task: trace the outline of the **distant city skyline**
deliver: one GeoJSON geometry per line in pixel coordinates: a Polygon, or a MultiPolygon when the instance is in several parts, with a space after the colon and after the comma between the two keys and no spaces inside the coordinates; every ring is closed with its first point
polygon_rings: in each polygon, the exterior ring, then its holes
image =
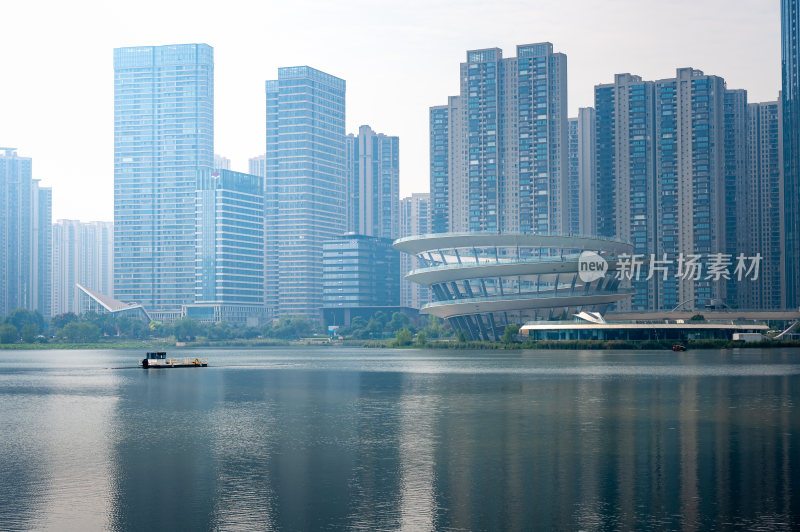
{"type": "Polygon", "coordinates": [[[508,2],[498,6],[464,2],[364,4],[353,10],[316,2],[254,6],[241,4],[206,12],[177,3],[158,6],[159,17],[148,16],[155,7],[146,2],[123,19],[99,2],[44,6],[50,16],[41,18],[42,5],[17,2],[3,7],[6,19],[37,22],[10,24],[0,36],[0,47],[15,51],[4,58],[4,72],[14,81],[0,86],[0,145],[14,146],[35,161],[32,176],[53,189],[53,219],[111,220],[113,216],[113,95],[111,90],[112,52],[114,47],[205,42],[216,49],[216,153],[232,159],[231,169],[246,172],[248,159],[263,153],[263,82],[272,78],[277,67],[289,64],[308,65],[339,75],[348,82],[347,131],[356,131],[361,123],[399,136],[404,147],[400,160],[400,197],[428,190],[428,109],[448,94],[458,94],[456,72],[465,50],[495,46],[510,50],[518,43],[550,41],[568,56],[569,117],[593,103],[593,85],[607,82],[616,73],[629,72],[648,80],[668,77],[679,67],[692,67],[724,77],[731,87],[747,89],[750,101],[775,101],[780,87],[780,3],[755,0],[657,3],[614,0],[600,4],[586,0],[565,5],[508,2]],[[379,44],[363,49],[356,62],[349,50],[366,40],[379,44]],[[64,83],[53,91],[51,79],[77,80],[81,82],[64,83]],[[302,11],[303,25],[291,24],[302,11]],[[691,38],[673,38],[677,30],[691,38]],[[79,14],[92,11],[91,19],[79,14]]]}

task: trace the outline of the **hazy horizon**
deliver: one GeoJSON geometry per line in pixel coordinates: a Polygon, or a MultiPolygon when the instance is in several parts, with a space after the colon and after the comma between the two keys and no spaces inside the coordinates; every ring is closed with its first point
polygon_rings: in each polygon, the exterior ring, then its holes
{"type": "Polygon", "coordinates": [[[276,78],[280,66],[308,65],[347,80],[347,130],[354,133],[361,124],[370,124],[376,131],[400,137],[400,197],[428,190],[428,108],[458,93],[458,69],[468,49],[499,47],[511,58],[518,44],[548,41],[568,56],[569,101],[570,117],[578,108],[593,105],[593,85],[611,82],[615,73],[629,72],[650,80],[674,76],[675,68],[690,66],[725,78],[729,88],[746,88],[749,102],[776,100],[780,86],[780,3],[751,0],[708,0],[698,4],[685,0],[670,2],[610,0],[603,3],[579,0],[567,4],[512,2],[491,5],[475,2],[349,2],[346,7],[317,1],[255,5],[235,0],[224,5],[207,2],[158,3],[147,0],[127,9],[97,1],[20,3],[4,6],[5,25],[0,44],[4,50],[4,83],[0,84],[0,146],[17,147],[19,155],[33,158],[33,177],[53,188],[53,220],[68,218],[86,220],[113,220],[113,47],[203,42],[215,47],[215,153],[231,158],[233,170],[247,171],[247,158],[264,153],[264,81],[276,78]]]}

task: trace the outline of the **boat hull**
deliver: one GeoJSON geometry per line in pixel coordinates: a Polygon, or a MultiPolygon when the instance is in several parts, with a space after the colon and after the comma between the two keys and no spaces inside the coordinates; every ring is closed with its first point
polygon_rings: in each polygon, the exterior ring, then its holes
{"type": "Polygon", "coordinates": [[[151,369],[174,368],[202,367],[206,367],[209,365],[206,363],[202,363],[196,364],[190,363],[188,364],[180,363],[169,365],[146,365],[142,364],[141,367],[144,369],[151,369]]]}
{"type": "Polygon", "coordinates": [[[206,358],[202,359],[198,358],[168,359],[162,358],[158,359],[147,358],[140,360],[140,366],[144,369],[175,368],[208,367],[208,361],[206,358]]]}

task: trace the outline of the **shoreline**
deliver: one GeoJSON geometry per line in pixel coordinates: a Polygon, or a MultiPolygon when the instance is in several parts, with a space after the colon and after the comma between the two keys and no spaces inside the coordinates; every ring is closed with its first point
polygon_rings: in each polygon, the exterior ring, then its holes
{"type": "Polygon", "coordinates": [[[27,343],[0,344],[0,350],[65,350],[88,349],[112,349],[127,350],[131,349],[162,350],[181,348],[226,347],[287,347],[291,345],[288,341],[270,339],[258,340],[260,341],[246,340],[180,342],[160,340],[146,341],[106,341],[82,343],[27,343]],[[183,345],[175,345],[179,342],[183,345]]]}
{"type": "Polygon", "coordinates": [[[176,345],[176,341],[118,341],[83,343],[31,343],[0,344],[0,351],[105,349],[120,350],[140,349],[145,350],[159,350],[195,348],[257,348],[274,347],[291,348],[348,347],[371,349],[494,350],[595,350],[600,351],[623,350],[672,350],[673,345],[680,343],[690,350],[702,349],[781,348],[800,348],[800,340],[787,340],[752,342],[725,340],[692,340],[684,342],[673,341],[565,340],[558,341],[548,340],[509,343],[476,341],[460,342],[449,340],[431,340],[423,344],[393,345],[394,339],[387,338],[378,340],[349,340],[331,343],[323,343],[315,342],[303,343],[272,339],[254,340],[194,341],[176,345]]]}

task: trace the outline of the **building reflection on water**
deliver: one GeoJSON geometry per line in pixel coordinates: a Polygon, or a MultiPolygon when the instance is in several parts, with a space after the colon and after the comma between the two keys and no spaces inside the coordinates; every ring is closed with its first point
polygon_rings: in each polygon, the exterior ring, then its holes
{"type": "Polygon", "coordinates": [[[435,428],[437,413],[439,409],[439,396],[431,391],[437,389],[436,378],[425,379],[424,386],[415,375],[406,375],[403,384],[403,394],[398,406],[400,419],[399,428],[400,491],[398,505],[400,528],[406,530],[433,530],[436,524],[436,488],[434,471],[435,461],[435,452],[438,447],[435,428]]]}
{"type": "Polygon", "coordinates": [[[77,377],[64,371],[51,371],[33,379],[28,372],[10,376],[0,369],[0,491],[0,530],[91,530],[108,529],[111,524],[107,510],[111,505],[110,495],[115,475],[111,458],[115,435],[109,424],[116,408],[117,398],[112,391],[117,388],[118,377],[110,373],[77,377]]]}
{"type": "Polygon", "coordinates": [[[112,505],[108,510],[112,516],[114,528],[128,530],[191,529],[211,524],[216,496],[216,462],[212,459],[214,428],[209,419],[224,392],[220,372],[202,374],[200,383],[196,372],[175,370],[142,370],[127,379],[120,398],[113,423],[119,436],[114,451],[113,461],[116,472],[112,505]]]}
{"type": "Polygon", "coordinates": [[[5,437],[0,441],[0,522],[15,528],[79,528],[144,529],[314,529],[321,528],[429,530],[656,528],[702,530],[721,523],[730,527],[792,528],[800,514],[795,478],[800,478],[799,414],[800,370],[771,371],[769,364],[702,362],[679,358],[680,371],[662,370],[671,366],[628,365],[623,372],[615,358],[595,355],[540,372],[519,370],[538,361],[505,354],[490,372],[407,361],[406,371],[313,368],[211,368],[207,370],[104,373],[102,384],[44,379],[25,392],[0,378],[0,397],[8,407],[0,415],[5,437]]]}

